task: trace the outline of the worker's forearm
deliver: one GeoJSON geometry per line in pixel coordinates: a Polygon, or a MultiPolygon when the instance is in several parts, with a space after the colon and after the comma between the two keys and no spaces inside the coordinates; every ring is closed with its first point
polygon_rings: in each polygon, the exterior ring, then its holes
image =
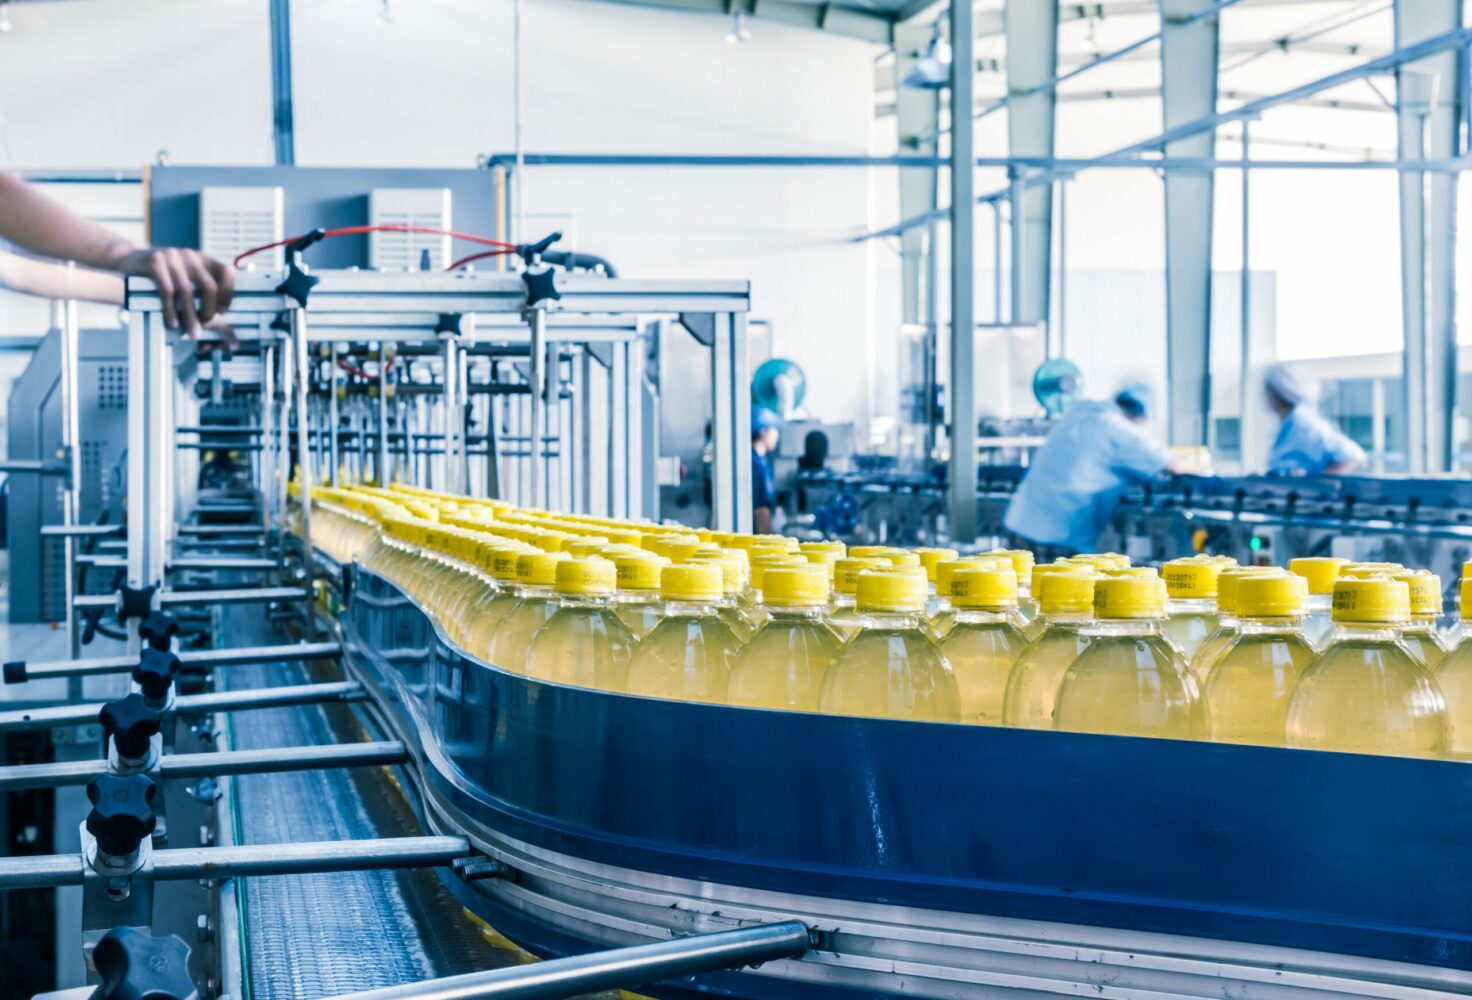
{"type": "Polygon", "coordinates": [[[35,254],[60,260],[70,260],[86,266],[107,270],[115,270],[130,252],[136,249],[132,243],[97,223],[84,219],[14,176],[0,173],[0,237],[35,254]]]}
{"type": "Polygon", "coordinates": [[[24,294],[53,299],[71,299],[108,304],[122,305],[124,300],[124,282],[119,276],[85,268],[75,268],[51,262],[31,259],[0,251],[0,287],[24,294]]]}

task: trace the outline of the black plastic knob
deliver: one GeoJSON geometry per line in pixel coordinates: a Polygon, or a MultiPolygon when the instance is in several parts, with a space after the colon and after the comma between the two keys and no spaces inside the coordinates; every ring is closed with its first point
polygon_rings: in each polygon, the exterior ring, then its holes
{"type": "Polygon", "coordinates": [[[122,776],[103,774],[92,779],[87,786],[87,795],[93,806],[86,820],[86,829],[96,838],[99,852],[112,857],[126,857],[137,851],[143,840],[152,834],[156,825],[156,818],[150,806],[157,790],[149,776],[141,774],[122,776]]]}
{"type": "Polygon", "coordinates": [[[141,621],[138,628],[140,638],[155,650],[168,651],[171,647],[173,639],[179,632],[179,622],[170,615],[154,611],[141,621]]]}
{"type": "Polygon", "coordinates": [[[151,703],[157,703],[165,699],[181,664],[179,659],[175,654],[149,647],[144,649],[140,655],[139,665],[133,670],[133,678],[143,690],[144,697],[151,703]]]}
{"type": "Polygon", "coordinates": [[[161,713],[148,705],[140,694],[134,693],[122,699],[105,704],[99,714],[99,721],[106,734],[111,737],[120,757],[136,760],[147,754],[151,738],[161,730],[161,713]]]}
{"type": "Polygon", "coordinates": [[[188,970],[189,947],[176,935],[154,937],[131,927],[113,928],[103,936],[94,949],[93,958],[101,983],[93,995],[96,1000],[197,1000],[198,993],[188,970]]]}

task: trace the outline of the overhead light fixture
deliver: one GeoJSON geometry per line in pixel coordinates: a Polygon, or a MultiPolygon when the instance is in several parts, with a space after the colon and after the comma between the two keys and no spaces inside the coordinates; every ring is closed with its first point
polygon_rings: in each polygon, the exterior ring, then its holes
{"type": "Polygon", "coordinates": [[[7,33],[12,30],[13,25],[9,17],[9,0],[0,0],[0,33],[7,33]]]}
{"type": "Polygon", "coordinates": [[[915,63],[903,79],[902,86],[910,88],[927,89],[937,89],[949,85],[952,61],[952,53],[951,46],[942,36],[943,15],[936,21],[934,31],[925,51],[915,63]]]}
{"type": "Polygon", "coordinates": [[[730,30],[725,37],[725,41],[729,44],[740,44],[749,41],[751,36],[746,20],[746,15],[740,11],[735,11],[733,15],[730,30]]]}

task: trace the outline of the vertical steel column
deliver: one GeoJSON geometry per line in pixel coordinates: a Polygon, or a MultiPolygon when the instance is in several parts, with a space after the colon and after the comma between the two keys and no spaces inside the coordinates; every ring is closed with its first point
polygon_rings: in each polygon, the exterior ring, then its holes
{"type": "MultiPolygon", "coordinates": [[[[70,298],[62,304],[59,330],[61,429],[61,446],[67,470],[62,493],[62,521],[69,528],[79,523],[81,511],[81,458],[79,400],[79,327],[78,302],[70,298]]],[[[63,538],[65,621],[70,657],[80,657],[80,633],[73,600],[76,592],[76,568],[77,540],[70,533],[63,538]]],[[[80,680],[74,685],[69,685],[69,695],[74,701],[81,696],[80,680]]],[[[68,270],[74,268],[74,262],[67,262],[68,270]]]]}
{"type": "Polygon", "coordinates": [[[1238,399],[1239,403],[1239,451],[1242,473],[1248,473],[1249,448],[1256,440],[1257,418],[1261,410],[1261,405],[1255,405],[1252,396],[1254,381],[1252,377],[1254,360],[1252,346],[1250,259],[1250,122],[1245,120],[1241,124],[1241,267],[1239,293],[1240,354],[1238,399]]]}
{"type": "MultiPolygon", "coordinates": [[[[128,585],[137,588],[162,584],[171,525],[167,491],[167,469],[173,458],[169,445],[165,402],[171,392],[171,355],[161,315],[138,310],[130,313],[129,325],[128,442],[127,470],[128,482],[127,526],[128,585]]],[[[130,648],[137,649],[136,622],[129,624],[130,648]]]]}
{"type": "Polygon", "coordinates": [[[297,456],[302,555],[304,582],[308,596],[305,603],[305,633],[310,642],[315,636],[315,616],[313,611],[316,573],[312,532],[312,491],[314,483],[314,469],[311,458],[310,442],[309,395],[311,371],[306,313],[301,307],[290,310],[291,337],[296,359],[295,407],[297,427],[297,456]]]}
{"type": "MultiPolygon", "coordinates": [[[[1167,367],[1169,430],[1171,442],[1180,445],[1205,445],[1210,415],[1210,320],[1214,173],[1211,169],[1197,170],[1170,169],[1165,172],[1167,367]]],[[[1215,0],[1160,0],[1163,126],[1166,130],[1216,113],[1219,15],[1198,16],[1215,5],[1215,0]]],[[[1165,156],[1208,159],[1214,157],[1215,129],[1166,144],[1165,156]]]]}
{"type": "MultiPolygon", "coordinates": [[[[900,149],[906,153],[925,156],[936,156],[939,127],[939,89],[899,85],[928,48],[933,32],[932,26],[918,22],[895,24],[894,32],[896,95],[895,111],[900,149]]],[[[922,279],[926,272],[927,258],[935,258],[934,234],[921,227],[911,227],[899,235],[902,275],[902,322],[907,324],[934,323],[936,317],[923,311],[922,279]]],[[[909,218],[935,210],[937,202],[939,168],[903,168],[896,172],[901,218],[909,218]]]]}
{"type": "Polygon", "coordinates": [[[391,481],[388,469],[388,394],[387,369],[388,355],[386,342],[380,342],[378,349],[378,408],[377,421],[378,431],[375,476],[378,488],[387,488],[391,481]]]}
{"type": "Polygon", "coordinates": [[[541,459],[541,449],[543,433],[545,383],[548,377],[546,369],[546,311],[540,308],[532,307],[527,318],[530,329],[530,374],[529,415],[527,435],[529,500],[531,507],[544,507],[541,459]]]}
{"type": "Polygon", "coordinates": [[[328,428],[328,449],[329,461],[328,480],[330,485],[335,488],[340,485],[340,455],[339,432],[340,414],[339,391],[341,383],[341,370],[338,364],[338,344],[333,342],[328,345],[328,385],[329,393],[327,418],[328,428]]]}
{"type": "Polygon", "coordinates": [[[460,364],[455,334],[445,334],[442,338],[442,360],[443,372],[440,398],[443,407],[444,457],[443,466],[445,473],[443,489],[451,493],[465,493],[462,479],[464,438],[463,431],[463,412],[459,406],[460,393],[459,386],[460,364]]]}
{"type": "Polygon", "coordinates": [[[286,527],[288,504],[287,487],[291,478],[292,408],[290,404],[294,384],[295,346],[288,335],[279,342],[278,358],[280,363],[279,382],[280,388],[278,410],[278,423],[280,430],[278,438],[277,477],[273,487],[276,492],[275,503],[279,518],[277,525],[277,545],[281,563],[284,567],[287,561],[286,538],[286,527]]]}
{"type": "Polygon", "coordinates": [[[292,72],[292,50],[290,28],[290,0],[270,0],[269,9],[273,103],[273,131],[276,165],[291,165],[295,163],[294,150],[294,110],[292,72]]]}
{"type": "Polygon", "coordinates": [[[277,458],[275,406],[276,350],[274,342],[265,341],[261,349],[261,387],[260,400],[262,432],[259,456],[261,502],[263,510],[263,529],[268,533],[282,516],[275,506],[276,496],[277,458]]]}
{"type": "MultiPolygon", "coordinates": [[[[610,517],[623,518],[636,516],[629,505],[628,484],[631,472],[627,449],[633,444],[633,438],[629,431],[628,415],[632,403],[629,392],[628,363],[630,349],[628,344],[615,344],[611,352],[608,399],[609,407],[609,419],[607,449],[607,467],[608,513],[610,517]]],[[[666,325],[660,336],[670,336],[675,332],[672,325],[666,325]]]]}
{"type": "MultiPolygon", "coordinates": [[[[459,459],[459,473],[460,491],[466,495],[473,495],[471,471],[471,450],[469,442],[469,429],[471,418],[472,397],[470,393],[471,366],[468,351],[461,347],[457,352],[458,363],[457,384],[459,391],[457,405],[460,450],[459,459]]],[[[465,336],[473,338],[473,314],[462,318],[462,331],[465,336]]]]}
{"type": "MultiPolygon", "coordinates": [[[[1011,157],[1053,157],[1054,151],[1056,88],[1051,84],[1057,74],[1058,0],[1007,0],[1004,13],[1008,99],[1008,138],[1011,157]]],[[[1013,217],[1013,301],[1011,314],[1013,324],[1048,324],[1050,317],[1049,281],[1052,256],[1052,185],[1046,183],[1014,188],[1013,217]]]]}
{"type": "MultiPolygon", "coordinates": [[[[949,527],[952,540],[963,544],[974,541],[977,533],[976,444],[977,431],[974,386],[975,301],[974,296],[975,217],[974,122],[971,112],[975,102],[974,10],[970,0],[950,4],[949,26],[953,52],[950,80],[952,117],[950,161],[951,291],[951,330],[949,387],[950,425],[950,498],[949,527]]],[[[1008,3],[1008,18],[1016,3],[1008,3]]]]}
{"type": "Polygon", "coordinates": [[[1068,276],[1067,271],[1067,188],[1068,178],[1061,178],[1056,182],[1057,190],[1057,323],[1049,330],[1047,358],[1067,357],[1067,320],[1066,315],[1068,276]]]}
{"type": "MultiPolygon", "coordinates": [[[[1457,355],[1454,299],[1457,173],[1403,171],[1399,176],[1402,305],[1404,332],[1404,389],[1408,472],[1446,472],[1454,466],[1457,355]]],[[[1399,123],[1399,153],[1401,160],[1450,159],[1461,153],[1460,130],[1463,56],[1459,50],[1449,50],[1397,68],[1397,108],[1399,123]]],[[[1462,27],[1462,5],[1455,0],[1395,0],[1395,47],[1404,47],[1462,27]]]]}

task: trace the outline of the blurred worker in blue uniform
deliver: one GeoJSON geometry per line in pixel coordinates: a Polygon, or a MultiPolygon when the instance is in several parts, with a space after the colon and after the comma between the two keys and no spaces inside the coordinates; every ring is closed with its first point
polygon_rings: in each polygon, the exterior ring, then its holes
{"type": "Polygon", "coordinates": [[[1321,391],[1319,380],[1306,372],[1279,363],[1268,371],[1265,381],[1269,405],[1282,421],[1269,455],[1267,472],[1276,474],[1337,475],[1348,474],[1365,463],[1366,455],[1362,448],[1319,412],[1317,406],[1321,391]]]}
{"type": "Polygon", "coordinates": [[[1163,474],[1196,471],[1147,432],[1144,426],[1151,406],[1151,392],[1143,384],[1130,384],[1109,401],[1082,401],[1073,405],[1056,424],[1034,456],[1007,509],[1003,524],[1023,545],[1045,557],[1096,550],[1099,539],[1127,486],[1163,474]]]}
{"type": "Polygon", "coordinates": [[[771,533],[773,523],[773,514],[777,506],[776,487],[769,456],[777,447],[780,437],[779,425],[780,420],[775,412],[766,408],[753,408],[751,423],[752,447],[752,475],[753,531],[757,533],[771,533]]]}

